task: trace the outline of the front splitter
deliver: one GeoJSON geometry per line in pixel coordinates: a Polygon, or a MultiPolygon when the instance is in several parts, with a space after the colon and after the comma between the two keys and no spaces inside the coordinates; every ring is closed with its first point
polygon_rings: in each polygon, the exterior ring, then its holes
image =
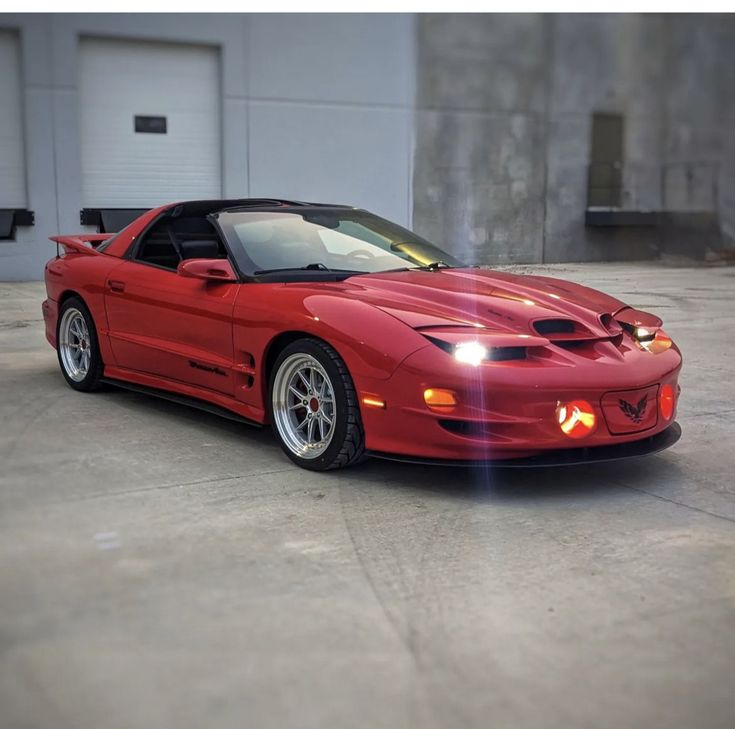
{"type": "Polygon", "coordinates": [[[525,458],[493,460],[469,460],[435,459],[368,451],[367,455],[377,458],[414,464],[473,467],[512,468],[535,468],[580,465],[621,460],[646,456],[665,450],[673,445],[680,439],[682,432],[680,425],[675,421],[668,428],[653,436],[630,442],[611,445],[558,450],[525,458]]]}

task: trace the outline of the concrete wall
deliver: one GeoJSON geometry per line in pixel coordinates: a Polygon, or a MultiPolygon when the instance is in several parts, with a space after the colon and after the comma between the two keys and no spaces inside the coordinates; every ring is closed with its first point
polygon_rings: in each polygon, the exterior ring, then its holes
{"type": "Polygon", "coordinates": [[[0,14],[0,26],[21,33],[23,107],[28,207],[36,212],[36,226],[18,229],[16,242],[0,241],[0,280],[39,279],[52,250],[48,235],[78,231],[81,203],[80,114],[77,61],[80,36],[127,38],[214,45],[220,49],[222,74],[222,125],[223,192],[227,197],[270,196],[347,203],[365,207],[405,224],[410,224],[413,135],[414,45],[413,17],[406,15],[112,15],[102,14],[54,15],[0,14]]]}
{"type": "Polygon", "coordinates": [[[721,245],[718,231],[681,238],[662,228],[591,229],[584,224],[591,117],[596,110],[625,115],[625,205],[634,209],[696,209],[713,204],[725,235],[735,239],[735,63],[735,19],[731,16],[585,15],[106,15],[0,15],[0,26],[20,33],[22,62],[22,102],[28,207],[36,211],[36,227],[19,229],[16,243],[0,241],[0,280],[39,278],[50,250],[47,235],[79,230],[81,134],[77,60],[79,40],[82,35],[208,44],[221,49],[223,191],[226,196],[278,196],[349,203],[368,208],[403,223],[474,262],[615,260],[651,257],[672,249],[702,255],[706,248],[721,245]],[[682,165],[700,164],[686,175],[682,165]]]}
{"type": "MultiPolygon", "coordinates": [[[[621,260],[650,257],[672,249],[668,231],[657,228],[592,229],[584,226],[592,113],[597,111],[622,113],[625,118],[624,207],[636,210],[719,210],[721,227],[732,236],[735,229],[735,144],[732,133],[735,92],[735,18],[725,16],[579,15],[424,15],[418,19],[417,144],[414,185],[415,225],[418,231],[479,262],[621,260]]],[[[718,246],[722,241],[686,239],[687,252],[702,255],[691,246],[718,246]]]]}

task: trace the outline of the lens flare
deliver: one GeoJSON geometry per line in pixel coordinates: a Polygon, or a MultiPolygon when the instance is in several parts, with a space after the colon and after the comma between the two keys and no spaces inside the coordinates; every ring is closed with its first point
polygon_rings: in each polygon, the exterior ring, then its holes
{"type": "Polygon", "coordinates": [[[597,419],[591,404],[583,400],[574,400],[568,403],[560,403],[556,411],[557,420],[563,433],[569,437],[575,439],[583,438],[592,433],[596,429],[597,419]]]}
{"type": "Polygon", "coordinates": [[[475,341],[469,341],[457,344],[455,348],[454,355],[455,359],[459,362],[477,366],[481,364],[487,357],[488,353],[487,348],[475,341]]]}

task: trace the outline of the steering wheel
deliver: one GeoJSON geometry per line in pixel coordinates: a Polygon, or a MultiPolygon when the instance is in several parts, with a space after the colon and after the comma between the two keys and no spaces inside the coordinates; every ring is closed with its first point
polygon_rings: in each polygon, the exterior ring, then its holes
{"type": "Polygon", "coordinates": [[[345,255],[348,258],[362,258],[371,259],[375,258],[375,254],[370,251],[366,249],[356,249],[345,255]]]}

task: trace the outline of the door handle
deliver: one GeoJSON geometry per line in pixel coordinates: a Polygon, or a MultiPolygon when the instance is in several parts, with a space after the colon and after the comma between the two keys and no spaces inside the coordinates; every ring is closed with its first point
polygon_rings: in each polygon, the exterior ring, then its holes
{"type": "Polygon", "coordinates": [[[124,282],[115,280],[108,280],[107,285],[110,290],[114,292],[124,292],[125,288],[124,282]]]}

